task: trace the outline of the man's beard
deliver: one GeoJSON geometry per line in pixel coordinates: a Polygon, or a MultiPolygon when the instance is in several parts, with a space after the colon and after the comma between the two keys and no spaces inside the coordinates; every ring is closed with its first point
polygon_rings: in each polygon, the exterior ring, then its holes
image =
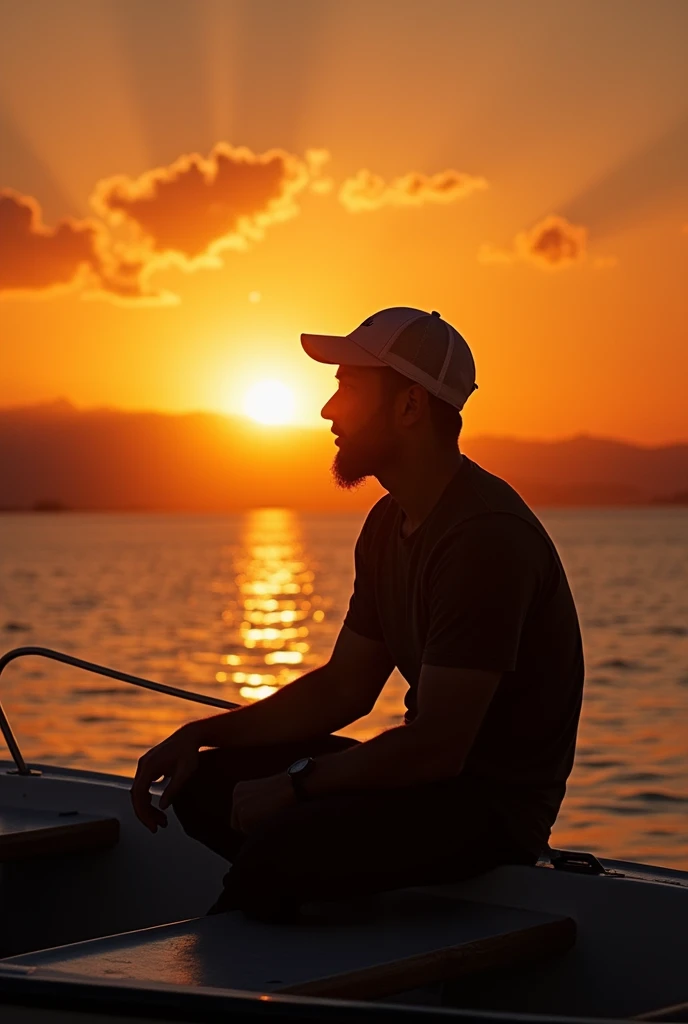
{"type": "Polygon", "coordinates": [[[347,437],[340,437],[340,447],[335,457],[332,467],[332,472],[335,483],[338,487],[351,490],[360,485],[368,476],[377,476],[396,452],[397,445],[396,440],[389,430],[388,416],[379,410],[365,426],[347,437]]]}

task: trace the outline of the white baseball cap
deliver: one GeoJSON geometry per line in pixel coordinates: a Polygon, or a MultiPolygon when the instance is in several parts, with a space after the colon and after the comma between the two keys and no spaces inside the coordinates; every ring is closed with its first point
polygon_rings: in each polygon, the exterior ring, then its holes
{"type": "Polygon", "coordinates": [[[440,399],[460,410],[471,393],[476,389],[474,361],[469,347],[462,335],[435,311],[431,313],[408,307],[391,307],[374,314],[347,336],[301,334],[301,343],[306,353],[316,361],[333,364],[368,367],[388,366],[421,385],[440,399]]]}

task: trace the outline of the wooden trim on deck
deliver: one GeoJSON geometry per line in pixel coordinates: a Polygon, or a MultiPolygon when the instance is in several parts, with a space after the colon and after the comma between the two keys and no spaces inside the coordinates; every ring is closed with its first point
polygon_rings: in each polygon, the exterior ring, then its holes
{"type": "Polygon", "coordinates": [[[276,993],[366,1000],[379,998],[405,990],[494,969],[541,961],[549,957],[566,952],[574,945],[576,937],[576,925],[572,918],[563,918],[500,935],[430,951],[418,955],[356,971],[286,986],[275,989],[276,993]]]}

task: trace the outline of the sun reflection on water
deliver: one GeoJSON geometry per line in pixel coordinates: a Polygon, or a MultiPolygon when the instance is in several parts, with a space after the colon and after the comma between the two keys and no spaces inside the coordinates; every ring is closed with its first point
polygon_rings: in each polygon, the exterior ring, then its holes
{"type": "Polygon", "coordinates": [[[222,662],[237,669],[231,673],[218,672],[216,677],[219,682],[230,681],[239,687],[239,695],[248,700],[262,700],[301,674],[304,662],[311,648],[309,622],[322,622],[325,616],[320,598],[314,592],[314,572],[309,567],[297,516],[290,509],[259,509],[247,514],[242,538],[241,551],[236,560],[236,581],[238,606],[227,608],[222,619],[234,625],[243,653],[224,655],[222,662]]]}

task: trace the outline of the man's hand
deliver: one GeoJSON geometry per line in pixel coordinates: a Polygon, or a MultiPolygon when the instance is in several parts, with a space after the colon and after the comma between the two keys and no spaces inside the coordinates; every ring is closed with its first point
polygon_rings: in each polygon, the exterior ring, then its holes
{"type": "Polygon", "coordinates": [[[293,787],[288,775],[284,772],[277,775],[237,783],[233,790],[231,828],[248,834],[265,820],[281,810],[292,805],[297,801],[293,787]]]}
{"type": "Polygon", "coordinates": [[[182,786],[197,768],[199,744],[188,730],[183,727],[162,742],[154,747],[140,758],[131,791],[131,798],[136,816],[154,834],[159,827],[167,827],[167,817],[163,812],[170,804],[182,786]],[[160,799],[160,810],[153,805],[150,790],[151,783],[166,777],[170,779],[160,799]]]}

